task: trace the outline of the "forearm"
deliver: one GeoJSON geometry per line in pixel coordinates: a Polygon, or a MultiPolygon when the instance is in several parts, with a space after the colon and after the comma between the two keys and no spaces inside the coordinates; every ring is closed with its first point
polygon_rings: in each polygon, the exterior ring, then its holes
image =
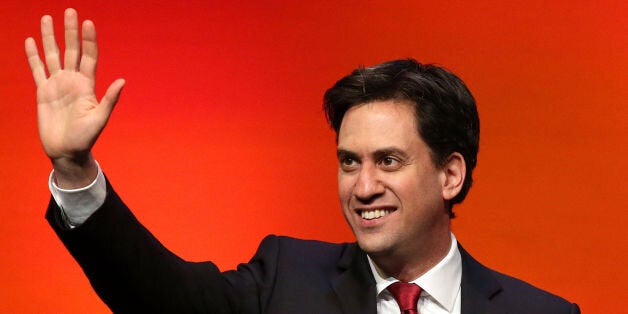
{"type": "Polygon", "coordinates": [[[110,186],[107,186],[107,197],[103,205],[80,226],[73,229],[67,228],[63,223],[60,210],[55,201],[51,200],[46,217],[64,244],[83,269],[95,290],[107,305],[116,313],[159,312],[175,312],[180,313],[193,312],[200,309],[213,313],[230,313],[230,307],[224,292],[228,289],[220,272],[213,263],[191,263],[184,261],[166,249],[139,223],[110,186]]]}

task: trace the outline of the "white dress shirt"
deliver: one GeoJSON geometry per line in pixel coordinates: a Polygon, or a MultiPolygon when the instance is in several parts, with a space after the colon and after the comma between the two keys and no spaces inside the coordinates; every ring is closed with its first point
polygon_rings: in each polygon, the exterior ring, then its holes
{"type": "MultiPolygon", "coordinates": [[[[419,285],[422,289],[417,308],[420,314],[437,314],[448,313],[461,314],[461,287],[462,265],[461,256],[457,245],[457,241],[452,232],[451,236],[452,240],[450,249],[447,255],[436,265],[421,276],[410,282],[419,285]]],[[[378,271],[370,257],[368,257],[369,263],[376,282],[377,302],[377,314],[400,314],[400,309],[392,295],[386,288],[392,283],[400,281],[392,277],[387,277],[378,271]]]]}
{"type": "Polygon", "coordinates": [[[49,179],[49,188],[56,203],[61,209],[61,214],[64,218],[67,225],[72,228],[80,225],[86,221],[104,202],[106,197],[106,180],[100,167],[98,165],[98,174],[95,180],[89,185],[85,187],[77,189],[72,189],[68,190],[59,188],[54,181],[54,172],[51,172],[49,179]]]}

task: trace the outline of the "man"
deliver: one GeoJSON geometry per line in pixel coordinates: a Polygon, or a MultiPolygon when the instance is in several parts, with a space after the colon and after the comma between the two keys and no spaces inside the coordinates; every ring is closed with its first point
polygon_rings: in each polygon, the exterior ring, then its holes
{"type": "Polygon", "coordinates": [[[77,13],[69,8],[65,13],[66,52],[62,68],[50,16],[42,17],[42,38],[48,77],[33,38],[26,39],[25,48],[37,87],[38,123],[42,144],[53,165],[50,186],[53,195],[46,216],[65,245],[81,266],[98,294],[115,313],[401,313],[580,313],[577,305],[482,266],[459,245],[449,226],[454,204],[462,202],[471,185],[478,147],[479,123],[474,99],[461,80],[447,70],[411,60],[399,60],[356,70],[336,83],[325,95],[325,112],[337,136],[339,165],[338,184],[341,207],[358,243],[335,244],[272,236],[265,238],[253,259],[236,270],[221,273],[212,262],[196,263],[186,262],[164,248],[133,216],[106,179],[91,153],[91,148],[105,125],[124,85],[124,80],[114,81],[99,104],[94,94],[94,78],[97,56],[94,24],[86,20],[82,27],[82,53],[79,38],[77,13]]]}

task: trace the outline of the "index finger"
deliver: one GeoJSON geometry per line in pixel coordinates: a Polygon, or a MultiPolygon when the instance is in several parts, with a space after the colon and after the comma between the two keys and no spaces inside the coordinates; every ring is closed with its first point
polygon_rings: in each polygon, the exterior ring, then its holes
{"type": "Polygon", "coordinates": [[[84,20],[82,27],[82,54],[80,62],[80,72],[89,78],[93,80],[95,79],[96,66],[97,66],[98,51],[95,26],[91,20],[84,20]]]}

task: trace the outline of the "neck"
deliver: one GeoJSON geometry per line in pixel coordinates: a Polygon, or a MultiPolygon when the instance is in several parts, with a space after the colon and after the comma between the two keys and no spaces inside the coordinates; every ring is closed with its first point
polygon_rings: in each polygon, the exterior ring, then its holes
{"type": "Polygon", "coordinates": [[[407,253],[402,253],[374,255],[369,255],[373,261],[376,269],[383,277],[393,277],[401,281],[408,282],[413,281],[428,271],[445,258],[451,247],[451,232],[448,228],[446,233],[431,238],[429,242],[423,241],[416,241],[423,244],[411,252],[407,253]]]}

